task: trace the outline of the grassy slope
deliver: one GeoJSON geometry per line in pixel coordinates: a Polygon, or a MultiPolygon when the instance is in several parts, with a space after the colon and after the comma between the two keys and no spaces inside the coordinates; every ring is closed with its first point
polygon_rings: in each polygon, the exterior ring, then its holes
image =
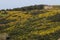
{"type": "Polygon", "coordinates": [[[28,12],[26,11],[22,12],[24,11],[7,11],[6,15],[5,13],[1,13],[4,11],[0,12],[0,30],[1,28],[0,33],[1,33],[5,32],[9,34],[11,36],[11,40],[57,40],[60,36],[60,31],[59,33],[60,29],[60,18],[59,20],[60,13],[60,9],[56,10],[55,9],[53,10],[48,10],[50,11],[46,10],[33,10],[28,12]]]}

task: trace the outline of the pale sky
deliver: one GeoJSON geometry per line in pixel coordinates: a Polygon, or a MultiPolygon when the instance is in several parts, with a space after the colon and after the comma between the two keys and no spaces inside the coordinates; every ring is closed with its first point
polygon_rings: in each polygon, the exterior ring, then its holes
{"type": "Polygon", "coordinates": [[[44,4],[53,5],[60,5],[60,0],[0,0],[0,9],[8,9],[6,8],[10,9],[8,8],[14,8],[27,6],[34,5],[44,4]]]}

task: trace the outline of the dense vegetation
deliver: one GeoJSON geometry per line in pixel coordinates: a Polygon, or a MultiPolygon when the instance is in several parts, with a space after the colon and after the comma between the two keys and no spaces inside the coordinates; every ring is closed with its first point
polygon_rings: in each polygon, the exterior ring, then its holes
{"type": "MultiPolygon", "coordinates": [[[[39,10],[44,9],[44,6],[46,5],[35,5],[33,6],[27,6],[19,8],[7,9],[5,10],[8,11],[26,11],[37,10],[35,9],[39,10]]],[[[4,11],[4,9],[1,10],[4,11]]]]}
{"type": "MultiPolygon", "coordinates": [[[[29,6],[29,7],[25,7],[25,8],[24,7],[19,9],[20,8],[12,9],[11,10],[9,9],[9,11],[8,10],[2,10],[0,11],[0,33],[8,33],[10,35],[10,40],[56,40],[60,38],[60,9],[55,9],[55,7],[53,9],[49,9],[49,10],[48,9],[47,10],[43,8],[40,4],[40,7],[36,7],[36,6],[29,6]],[[42,7],[42,9],[40,7],[42,7]],[[22,9],[24,9],[22,10],[22,9]],[[25,10],[23,11],[23,10],[25,10]],[[33,8],[34,8],[34,9],[33,8]],[[26,9],[27,9],[27,10],[26,9]],[[28,10],[29,10],[29,11],[28,10]]],[[[56,8],[58,8],[57,6],[56,8]]]]}

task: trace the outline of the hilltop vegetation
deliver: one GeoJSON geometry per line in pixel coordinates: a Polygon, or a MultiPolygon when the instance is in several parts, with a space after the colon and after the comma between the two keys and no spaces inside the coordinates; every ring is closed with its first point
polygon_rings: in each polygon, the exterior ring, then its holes
{"type": "Polygon", "coordinates": [[[39,6],[35,5],[37,6],[33,6],[18,8],[14,9],[2,10],[0,12],[0,33],[8,33],[10,36],[10,40],[58,40],[60,37],[60,9],[56,6],[54,7],[53,5],[53,9],[44,9],[44,5],[39,5],[41,6],[37,5],[39,6]],[[55,9],[56,8],[58,9],[55,9]]]}

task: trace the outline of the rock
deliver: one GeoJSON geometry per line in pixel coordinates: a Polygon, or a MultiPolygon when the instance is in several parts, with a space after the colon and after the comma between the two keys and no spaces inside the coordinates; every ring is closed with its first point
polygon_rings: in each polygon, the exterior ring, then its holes
{"type": "Polygon", "coordinates": [[[0,36],[0,40],[8,40],[9,39],[9,35],[6,33],[1,33],[0,36]]]}

